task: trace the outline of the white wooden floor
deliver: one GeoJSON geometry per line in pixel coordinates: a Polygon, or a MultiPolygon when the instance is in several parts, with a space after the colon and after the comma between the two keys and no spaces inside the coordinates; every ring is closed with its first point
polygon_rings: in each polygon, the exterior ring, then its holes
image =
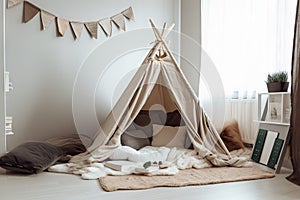
{"type": "Polygon", "coordinates": [[[240,182],[219,184],[203,186],[195,186],[176,188],[157,188],[145,190],[127,191],[106,192],[102,190],[97,180],[81,180],[80,176],[46,172],[35,175],[19,175],[5,172],[4,170],[0,170],[0,200],[7,200],[80,200],[111,200],[128,199],[132,200],[136,199],[140,200],[143,199],[170,199],[174,200],[179,199],[195,199],[212,200],[219,199],[224,200],[228,199],[233,200],[256,200],[260,199],[267,200],[281,200],[300,199],[300,187],[293,184],[286,180],[287,172],[277,174],[275,178],[240,182]]]}

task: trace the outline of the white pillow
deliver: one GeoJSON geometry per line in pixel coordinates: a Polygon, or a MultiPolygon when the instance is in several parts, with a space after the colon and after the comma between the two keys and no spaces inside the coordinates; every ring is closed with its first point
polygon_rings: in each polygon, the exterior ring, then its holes
{"type": "Polygon", "coordinates": [[[133,147],[125,146],[121,146],[114,150],[115,151],[111,154],[113,155],[110,155],[109,159],[114,160],[127,160],[129,156],[133,154],[133,155],[138,154],[138,151],[132,148],[133,147]]]}
{"type": "Polygon", "coordinates": [[[160,146],[173,147],[184,148],[186,137],[186,126],[180,126],[176,127],[153,124],[153,133],[152,146],[160,146]]]}
{"type": "Polygon", "coordinates": [[[149,161],[153,162],[156,161],[166,161],[167,158],[170,151],[170,148],[164,147],[157,147],[147,146],[145,147],[144,147],[138,151],[138,154],[133,154],[129,155],[128,160],[134,162],[144,162],[142,163],[149,161]]]}

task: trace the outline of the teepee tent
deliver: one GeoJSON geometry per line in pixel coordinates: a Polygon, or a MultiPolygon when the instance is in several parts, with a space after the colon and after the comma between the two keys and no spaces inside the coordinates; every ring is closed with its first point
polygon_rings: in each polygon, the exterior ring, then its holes
{"type": "Polygon", "coordinates": [[[188,136],[200,158],[206,159],[215,166],[238,165],[238,159],[232,159],[227,149],[213,125],[203,110],[197,97],[177,64],[166,43],[165,39],[175,25],[173,24],[167,29],[165,23],[161,34],[150,19],[150,21],[156,38],[155,44],[146,57],[127,87],[106,119],[101,125],[101,129],[93,144],[89,147],[87,151],[72,158],[70,162],[76,163],[81,162],[101,162],[108,158],[121,144],[121,136],[132,123],[141,110],[149,110],[153,105],[158,104],[162,106],[166,111],[171,111],[178,110],[185,123],[188,136]],[[106,136],[103,142],[103,134],[106,136]]]}

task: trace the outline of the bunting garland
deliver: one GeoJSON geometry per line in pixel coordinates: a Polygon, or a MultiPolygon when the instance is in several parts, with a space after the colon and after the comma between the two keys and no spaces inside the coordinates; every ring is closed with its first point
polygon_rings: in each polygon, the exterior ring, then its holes
{"type": "Polygon", "coordinates": [[[29,3],[25,1],[24,4],[23,20],[24,23],[26,23],[32,19],[40,10],[40,9],[32,4],[29,3]]]}
{"type": "Polygon", "coordinates": [[[55,16],[50,13],[47,12],[42,10],[41,12],[41,16],[42,30],[46,30],[47,28],[52,22],[55,18],[55,16]]]}
{"type": "Polygon", "coordinates": [[[129,7],[129,8],[123,11],[122,14],[129,20],[134,20],[134,17],[132,7],[129,7]]]}
{"type": "Polygon", "coordinates": [[[85,23],[85,26],[91,37],[97,39],[98,27],[98,23],[96,22],[93,22],[89,23],[85,23]]]}
{"type": "Polygon", "coordinates": [[[39,12],[41,23],[41,29],[46,30],[55,19],[56,23],[57,32],[59,37],[63,37],[70,25],[75,40],[78,40],[81,36],[82,31],[84,26],[91,38],[98,39],[98,26],[100,26],[102,30],[108,38],[112,35],[112,24],[115,24],[118,29],[125,31],[126,29],[125,18],[128,20],[134,20],[134,16],[132,7],[130,7],[120,13],[108,18],[101,19],[97,21],[89,22],[84,22],[72,21],[65,19],[59,17],[42,9],[35,5],[27,1],[21,0],[7,0],[7,8],[13,7],[23,2],[23,22],[26,23],[33,19],[39,12]]]}
{"type": "Polygon", "coordinates": [[[111,36],[112,32],[112,26],[111,19],[107,18],[107,19],[100,20],[99,23],[101,27],[107,36],[111,36]]]}
{"type": "Polygon", "coordinates": [[[67,30],[68,24],[69,22],[67,20],[60,18],[57,17],[56,19],[57,25],[58,35],[61,37],[63,37],[65,33],[67,30]]]}
{"type": "Polygon", "coordinates": [[[7,0],[7,8],[10,8],[19,4],[23,2],[23,0],[7,0]]]}
{"type": "Polygon", "coordinates": [[[125,22],[123,14],[119,14],[117,15],[116,15],[111,18],[114,23],[121,29],[124,31],[125,31],[125,22]]]}
{"type": "Polygon", "coordinates": [[[79,39],[80,38],[83,26],[83,24],[81,23],[75,22],[71,22],[70,24],[75,37],[75,39],[79,39]]]}

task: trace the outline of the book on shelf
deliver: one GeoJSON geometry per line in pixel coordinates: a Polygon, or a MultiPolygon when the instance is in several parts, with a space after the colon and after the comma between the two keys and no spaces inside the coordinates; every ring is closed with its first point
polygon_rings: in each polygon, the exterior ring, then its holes
{"type": "Polygon", "coordinates": [[[5,119],[6,122],[12,122],[12,117],[10,116],[6,116],[5,119]]]}
{"type": "Polygon", "coordinates": [[[15,134],[11,131],[6,131],[5,135],[12,135],[15,134]]]}
{"type": "Polygon", "coordinates": [[[267,165],[268,166],[271,168],[275,169],[275,165],[277,164],[281,151],[281,150],[283,146],[284,140],[277,138],[276,139],[274,143],[274,145],[271,152],[267,165]]]}
{"type": "Polygon", "coordinates": [[[259,129],[258,133],[251,157],[252,160],[267,166],[275,170],[275,166],[277,163],[283,146],[284,140],[279,138],[279,133],[277,132],[271,131],[269,130],[259,129]]]}
{"type": "Polygon", "coordinates": [[[251,157],[253,161],[259,162],[260,160],[261,155],[263,148],[265,140],[267,134],[267,130],[261,129],[259,129],[259,130],[256,140],[255,144],[253,148],[253,152],[251,157]]]}
{"type": "Polygon", "coordinates": [[[261,156],[259,162],[265,165],[267,165],[269,158],[272,152],[272,149],[274,145],[274,143],[277,138],[279,134],[280,133],[276,132],[268,130],[266,136],[263,148],[261,154],[261,156]]]}
{"type": "Polygon", "coordinates": [[[12,124],[5,124],[5,129],[12,129],[12,124]]]}
{"type": "Polygon", "coordinates": [[[133,168],[134,169],[136,167],[137,163],[135,162],[133,162],[125,160],[110,160],[112,161],[108,161],[104,162],[104,166],[117,171],[127,171],[133,168]]]}

